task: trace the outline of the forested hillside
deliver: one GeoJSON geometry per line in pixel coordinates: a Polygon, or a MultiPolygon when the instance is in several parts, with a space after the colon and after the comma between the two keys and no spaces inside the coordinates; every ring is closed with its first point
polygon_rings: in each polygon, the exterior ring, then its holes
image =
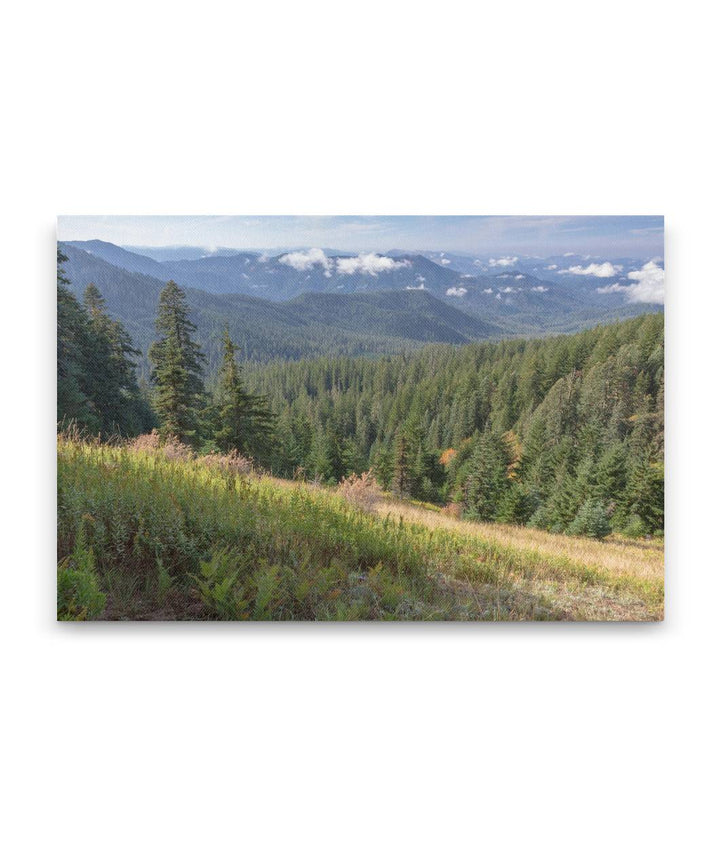
{"type": "Polygon", "coordinates": [[[266,396],[278,419],[276,453],[271,463],[278,473],[332,481],[372,467],[382,486],[402,495],[433,502],[453,503],[469,517],[520,523],[563,531],[601,535],[612,528],[639,534],[663,529],[663,315],[654,314],[572,335],[543,340],[513,340],[460,347],[429,346],[414,354],[374,359],[323,358],[248,368],[246,376],[253,390],[266,396]]]}
{"type": "MultiPolygon", "coordinates": [[[[135,283],[146,326],[147,373],[139,385],[135,368],[143,357],[125,326],[111,316],[111,301],[122,301],[110,283],[88,284],[79,303],[62,268],[58,267],[58,420],[104,436],[135,436],[157,424],[162,439],[175,439],[204,452],[237,450],[278,475],[333,484],[350,475],[372,470],[381,487],[400,496],[446,505],[468,518],[515,523],[600,537],[614,530],[636,535],[663,530],[663,315],[656,314],[567,336],[533,340],[507,340],[454,347],[436,344],[402,354],[373,357],[326,356],[310,360],[249,363],[224,307],[252,299],[240,295],[203,297],[202,324],[215,312],[211,349],[194,319],[192,297],[173,282],[151,290],[135,283]]],[[[396,309],[420,339],[471,333],[472,320],[420,292],[303,297],[286,306],[271,304],[272,312],[307,316],[300,336],[323,330],[324,312],[338,316],[338,306],[325,306],[323,298],[345,307],[349,334],[360,338],[364,318],[391,331],[396,309]]],[[[153,279],[137,273],[147,287],[153,279]]],[[[59,253],[59,266],[69,260],[59,253]]],[[[286,354],[279,341],[275,352],[286,354]]]]}
{"type": "Polygon", "coordinates": [[[360,342],[364,323],[392,334],[395,323],[414,327],[414,349],[400,354],[248,362],[233,334],[232,308],[253,300],[242,295],[201,295],[202,311],[194,312],[193,297],[172,280],[159,287],[151,276],[129,273],[145,330],[142,354],[129,331],[110,311],[128,295],[112,265],[89,258],[94,271],[109,277],[78,290],[62,268],[69,260],[58,250],[57,306],[58,448],[58,617],[67,621],[97,618],[250,619],[652,620],[663,616],[662,545],[624,538],[663,534],[663,315],[653,314],[563,337],[418,347],[419,341],[440,337],[455,341],[492,330],[420,291],[345,295],[304,295],[285,305],[272,304],[276,326],[286,311],[305,321],[297,335],[346,330],[360,342]],[[216,313],[210,350],[201,336],[210,313],[216,313]],[[600,546],[583,535],[601,539],[614,532],[613,543],[600,546]]]}

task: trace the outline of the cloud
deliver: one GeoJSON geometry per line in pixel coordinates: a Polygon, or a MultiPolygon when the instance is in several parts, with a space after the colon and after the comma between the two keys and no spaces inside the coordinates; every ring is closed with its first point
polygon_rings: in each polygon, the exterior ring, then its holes
{"type": "Polygon", "coordinates": [[[627,295],[630,302],[639,303],[653,303],[664,304],[664,269],[652,261],[647,263],[638,271],[629,271],[628,278],[636,283],[628,287],[627,295]]]}
{"type": "Polygon", "coordinates": [[[664,304],[664,269],[658,266],[655,261],[650,261],[637,271],[630,271],[627,276],[634,283],[629,285],[622,285],[617,282],[612,285],[595,289],[600,294],[625,293],[628,303],[643,303],[664,304]]]}
{"type": "Polygon", "coordinates": [[[451,261],[450,260],[446,258],[442,258],[440,261],[442,265],[450,265],[451,263],[451,261]]]}
{"type": "Polygon", "coordinates": [[[298,271],[307,271],[316,265],[321,265],[324,269],[326,278],[332,276],[332,260],[327,257],[322,249],[313,248],[306,251],[299,251],[286,254],[282,256],[278,259],[279,263],[289,266],[298,271]]]}
{"type": "Polygon", "coordinates": [[[451,287],[446,290],[446,296],[452,296],[463,297],[467,293],[467,289],[463,287],[451,287]]]}
{"type": "Polygon", "coordinates": [[[591,263],[584,268],[579,265],[572,266],[567,269],[558,271],[563,274],[568,273],[578,275],[593,276],[601,278],[607,278],[615,276],[624,269],[622,265],[615,265],[608,261],[603,263],[591,263]]]}
{"type": "Polygon", "coordinates": [[[489,265],[492,267],[504,267],[511,266],[517,263],[519,257],[515,256],[514,257],[506,256],[508,257],[497,258],[499,259],[491,258],[489,260],[489,265]]]}
{"type": "Polygon", "coordinates": [[[380,256],[374,253],[368,253],[348,258],[336,258],[336,265],[337,273],[351,275],[356,273],[367,274],[372,276],[376,276],[380,273],[411,266],[410,260],[395,260],[386,256],[380,256]]]}
{"type": "Polygon", "coordinates": [[[536,286],[531,288],[531,291],[541,293],[545,293],[549,290],[548,287],[547,287],[540,285],[541,286],[536,286]]]}
{"type": "Polygon", "coordinates": [[[525,278],[524,275],[520,274],[519,274],[514,277],[516,281],[517,280],[521,280],[525,278]]]}
{"type": "Polygon", "coordinates": [[[521,289],[514,288],[510,286],[508,286],[500,290],[500,292],[506,294],[515,293],[519,291],[521,289]]]}
{"type": "Polygon", "coordinates": [[[487,294],[491,294],[493,293],[493,289],[491,288],[487,288],[483,290],[483,293],[487,294]]]}
{"type": "Polygon", "coordinates": [[[556,270],[558,267],[558,265],[556,264],[551,264],[544,269],[549,270],[556,270]]]}
{"type": "Polygon", "coordinates": [[[612,285],[605,286],[596,288],[596,292],[600,294],[605,294],[625,292],[631,287],[629,286],[623,286],[617,282],[612,285]]]}

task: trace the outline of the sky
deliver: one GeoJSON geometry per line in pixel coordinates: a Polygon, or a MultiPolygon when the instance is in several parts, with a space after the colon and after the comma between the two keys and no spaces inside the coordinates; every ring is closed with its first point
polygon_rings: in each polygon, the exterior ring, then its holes
{"type": "Polygon", "coordinates": [[[284,249],[298,247],[318,247],[348,251],[383,252],[395,249],[410,251],[442,251],[473,255],[511,252],[544,257],[569,253],[600,255],[609,258],[663,256],[663,216],[182,216],[174,215],[118,216],[68,215],[58,217],[58,240],[102,240],[124,246],[201,246],[211,251],[219,247],[243,249],[284,249]]]}

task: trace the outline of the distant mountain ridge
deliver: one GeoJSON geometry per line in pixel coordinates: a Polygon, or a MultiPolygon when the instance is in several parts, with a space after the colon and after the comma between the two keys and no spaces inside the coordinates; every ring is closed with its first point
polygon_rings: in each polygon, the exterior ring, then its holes
{"type": "MultiPolygon", "coordinates": [[[[420,253],[403,252],[347,254],[333,250],[299,249],[270,256],[261,252],[220,249],[198,257],[199,248],[187,248],[193,258],[179,258],[183,248],[171,248],[164,262],[102,240],[64,242],[79,282],[96,281],[115,316],[121,318],[143,348],[152,340],[152,327],[159,289],[171,278],[187,290],[200,327],[209,334],[226,314],[249,359],[290,358],[304,354],[396,352],[429,341],[461,343],[489,337],[567,332],[642,314],[657,305],[628,303],[621,288],[607,289],[616,279],[577,274],[593,263],[582,257],[560,257],[549,265],[535,259],[511,257],[478,259],[447,253],[431,253],[432,260],[420,253]],[[574,272],[566,274],[560,265],[573,266],[574,272]]],[[[625,286],[631,259],[618,266],[618,282],[625,286]]]]}
{"type": "MultiPolygon", "coordinates": [[[[503,335],[507,331],[451,307],[424,291],[400,291],[351,294],[305,294],[287,302],[279,302],[242,294],[215,294],[191,288],[185,288],[192,319],[198,328],[198,338],[213,367],[219,355],[221,332],[227,325],[243,359],[261,361],[327,354],[348,354],[397,353],[432,341],[460,344],[503,335]]],[[[125,325],[137,346],[145,353],[155,337],[154,325],[159,294],[165,284],[161,279],[110,264],[94,252],[78,248],[75,243],[60,243],[59,247],[68,259],[63,265],[72,291],[81,298],[87,283],[94,282],[106,300],[108,311],[125,325]]],[[[122,256],[124,261],[135,264],[134,259],[122,256]]]]}

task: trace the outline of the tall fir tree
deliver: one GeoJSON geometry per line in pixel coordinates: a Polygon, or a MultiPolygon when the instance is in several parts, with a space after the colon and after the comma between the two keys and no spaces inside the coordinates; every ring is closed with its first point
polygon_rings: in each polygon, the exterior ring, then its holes
{"type": "Polygon", "coordinates": [[[58,248],[57,253],[57,420],[59,425],[71,420],[94,433],[100,430],[100,421],[87,390],[84,377],[87,353],[89,348],[89,329],[88,318],[82,307],[67,287],[70,283],[62,267],[63,262],[67,261],[67,257],[58,248]]]}
{"type": "Polygon", "coordinates": [[[468,515],[483,520],[493,520],[500,509],[506,493],[512,485],[507,476],[510,457],[504,440],[496,435],[487,432],[481,435],[469,461],[469,474],[465,491],[468,515]]]}
{"type": "Polygon", "coordinates": [[[226,328],[223,337],[223,355],[218,380],[216,429],[214,435],[214,440],[222,451],[236,450],[246,455],[262,459],[269,450],[274,429],[274,417],[267,405],[267,397],[252,395],[247,392],[243,383],[241,369],[236,360],[237,347],[232,341],[226,328]]]}
{"type": "Polygon", "coordinates": [[[134,359],[141,353],[134,347],[130,337],[122,324],[110,318],[105,309],[105,302],[100,292],[94,284],[90,282],[84,293],[84,307],[89,319],[89,333],[87,344],[85,379],[100,422],[101,431],[106,434],[118,432],[123,435],[134,435],[152,426],[152,416],[139,390],[134,359]]]}
{"type": "Polygon", "coordinates": [[[160,339],[152,344],[148,354],[152,367],[151,379],[155,389],[155,407],[161,422],[160,431],[162,438],[172,437],[186,443],[196,443],[198,439],[199,410],[204,392],[202,373],[203,355],[199,346],[193,339],[197,327],[190,321],[184,291],[171,279],[160,293],[156,326],[160,339]]]}
{"type": "Polygon", "coordinates": [[[401,497],[409,493],[411,483],[410,458],[410,454],[408,446],[408,441],[404,433],[400,433],[397,438],[395,445],[393,491],[401,497]]]}

